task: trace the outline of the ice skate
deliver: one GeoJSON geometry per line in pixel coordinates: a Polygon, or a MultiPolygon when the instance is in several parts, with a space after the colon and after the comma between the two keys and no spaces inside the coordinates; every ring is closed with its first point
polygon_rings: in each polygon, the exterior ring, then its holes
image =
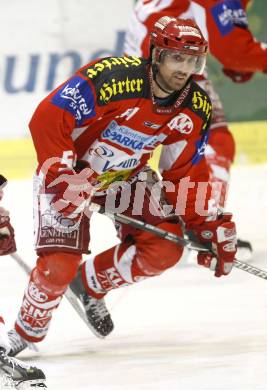
{"type": "Polygon", "coordinates": [[[38,369],[37,367],[31,366],[20,361],[12,357],[8,356],[3,348],[0,348],[0,374],[3,379],[3,383],[5,379],[7,384],[8,383],[12,384],[15,389],[23,390],[35,388],[46,388],[45,381],[45,376],[42,370],[38,369]]]}
{"type": "Polygon", "coordinates": [[[32,350],[37,351],[37,349],[33,343],[28,342],[24,339],[17,333],[15,329],[11,329],[8,333],[8,337],[11,345],[11,349],[8,355],[11,357],[13,357],[15,356],[27,348],[31,349],[32,350]]]}
{"type": "Polygon", "coordinates": [[[113,331],[114,325],[110,315],[106,307],[104,299],[97,299],[89,295],[84,288],[81,276],[81,271],[79,271],[78,275],[70,285],[71,290],[77,298],[82,304],[85,311],[90,328],[95,335],[100,338],[104,338],[113,331]]]}

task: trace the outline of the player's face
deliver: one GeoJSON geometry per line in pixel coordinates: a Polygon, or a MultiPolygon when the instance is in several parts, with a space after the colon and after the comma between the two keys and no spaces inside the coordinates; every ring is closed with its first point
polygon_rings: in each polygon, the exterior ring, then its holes
{"type": "Polygon", "coordinates": [[[182,89],[191,75],[195,72],[197,65],[198,58],[199,57],[181,53],[177,51],[166,51],[162,57],[161,62],[157,63],[158,67],[158,81],[164,84],[166,89],[173,91],[182,89]]]}

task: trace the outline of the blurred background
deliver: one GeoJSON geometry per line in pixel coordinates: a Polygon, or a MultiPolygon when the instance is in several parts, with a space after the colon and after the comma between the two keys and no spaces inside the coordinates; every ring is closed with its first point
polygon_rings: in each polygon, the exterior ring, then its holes
{"type": "MultiPolygon", "coordinates": [[[[241,84],[233,84],[229,78],[225,77],[221,71],[221,66],[213,57],[209,57],[208,67],[209,73],[223,102],[224,107],[229,121],[240,121],[267,120],[267,97],[266,93],[267,87],[267,76],[262,74],[259,72],[254,75],[251,81],[241,84]]],[[[267,26],[266,22],[267,18],[267,1],[263,0],[254,0],[250,5],[248,9],[248,16],[250,29],[259,41],[267,42],[267,26]]]]}
{"type": "MultiPolygon", "coordinates": [[[[240,388],[247,390],[266,390],[267,338],[266,334],[267,320],[266,281],[238,270],[233,271],[230,278],[214,278],[210,272],[202,267],[182,263],[162,276],[110,294],[107,301],[116,325],[114,333],[104,342],[96,339],[64,300],[54,319],[49,336],[40,346],[40,356],[33,355],[31,351],[25,351],[27,359],[33,359],[46,373],[49,389],[138,390],[162,390],[167,388],[187,390],[222,390],[240,388]]],[[[134,0],[16,0],[0,0],[0,103],[1,110],[0,133],[0,173],[10,178],[3,204],[11,213],[11,218],[16,232],[18,252],[29,265],[35,264],[32,231],[32,190],[31,177],[36,167],[35,154],[29,134],[28,123],[40,100],[81,66],[97,56],[121,55],[125,33],[134,0]]],[[[267,256],[266,243],[267,219],[266,197],[267,185],[267,75],[257,74],[248,83],[237,85],[224,76],[218,63],[210,57],[208,69],[223,102],[237,145],[237,154],[229,196],[229,210],[233,210],[241,238],[251,240],[254,249],[253,265],[265,269],[267,256]]],[[[8,257],[1,260],[0,275],[0,307],[9,328],[13,326],[27,279],[22,270],[8,257]]],[[[112,222],[97,214],[92,231],[92,252],[97,253],[113,245],[116,238],[112,222]]],[[[267,0],[254,0],[248,13],[251,28],[258,39],[267,42],[267,0]]]]}
{"type": "MultiPolygon", "coordinates": [[[[12,178],[30,177],[34,170],[35,158],[27,126],[35,108],[42,98],[67,78],[77,69],[95,57],[109,55],[122,55],[123,42],[131,10],[134,4],[134,0],[56,0],[48,0],[44,3],[36,0],[13,0],[8,2],[1,1],[0,26],[1,39],[0,56],[0,90],[1,112],[0,137],[0,164],[2,173],[12,178]]],[[[255,74],[251,81],[241,84],[234,84],[222,74],[220,65],[214,58],[210,58],[208,68],[210,75],[223,102],[226,113],[236,140],[238,149],[235,163],[261,163],[267,160],[267,76],[259,73],[255,74]]],[[[267,2],[262,0],[253,1],[248,11],[249,21],[252,30],[258,39],[267,42],[267,2]]]]}

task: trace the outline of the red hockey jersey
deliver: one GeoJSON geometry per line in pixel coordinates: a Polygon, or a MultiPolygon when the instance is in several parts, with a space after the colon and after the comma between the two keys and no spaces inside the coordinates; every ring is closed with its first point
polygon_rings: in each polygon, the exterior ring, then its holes
{"type": "Polygon", "coordinates": [[[211,105],[208,95],[194,81],[189,81],[176,98],[172,108],[156,106],[151,93],[150,64],[142,58],[133,56],[129,57],[104,58],[86,65],[73,76],[44,99],[40,104],[34,114],[29,125],[36,150],[39,164],[39,171],[46,160],[52,157],[60,158],[60,164],[56,164],[49,172],[51,181],[58,173],[58,169],[74,166],[77,159],[86,163],[94,172],[92,180],[99,185],[101,191],[106,190],[110,183],[119,180],[129,180],[146,164],[153,151],[159,144],[164,144],[160,162],[163,180],[169,180],[174,186],[174,191],[165,193],[175,208],[180,179],[188,176],[195,183],[188,192],[185,220],[200,223],[205,219],[195,209],[195,200],[197,193],[198,182],[208,182],[208,172],[205,160],[202,158],[208,139],[211,114],[211,105]]]}

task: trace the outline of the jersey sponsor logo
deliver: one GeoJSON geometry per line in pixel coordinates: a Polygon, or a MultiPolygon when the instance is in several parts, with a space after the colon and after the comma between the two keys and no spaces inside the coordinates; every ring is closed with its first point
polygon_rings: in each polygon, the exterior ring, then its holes
{"type": "Polygon", "coordinates": [[[125,79],[119,80],[113,78],[109,81],[103,83],[98,91],[99,95],[98,97],[100,106],[108,103],[112,100],[120,100],[122,97],[127,98],[134,98],[140,96],[140,92],[142,92],[144,81],[142,78],[132,78],[126,77],[125,79]]]}
{"type": "Polygon", "coordinates": [[[37,286],[32,282],[29,283],[28,293],[31,298],[35,301],[39,303],[43,303],[47,301],[48,300],[48,296],[43,292],[39,290],[37,286]]]}
{"type": "Polygon", "coordinates": [[[204,113],[206,121],[208,121],[210,118],[212,110],[212,105],[208,99],[207,95],[199,91],[194,91],[192,101],[193,104],[192,107],[195,111],[199,111],[204,113]]]}
{"type": "Polygon", "coordinates": [[[93,155],[97,156],[101,158],[109,158],[114,156],[114,152],[110,149],[105,146],[101,146],[103,145],[99,146],[95,147],[97,148],[93,148],[89,149],[89,155],[93,155]]]}
{"type": "Polygon", "coordinates": [[[53,240],[58,241],[58,243],[62,242],[65,240],[76,240],[77,236],[77,229],[79,226],[80,220],[78,221],[73,218],[69,218],[60,213],[56,213],[53,209],[53,211],[46,209],[42,215],[41,220],[41,226],[39,234],[40,240],[44,240],[48,243],[49,241],[53,242],[53,240]]]}
{"type": "Polygon", "coordinates": [[[189,134],[192,132],[193,128],[193,123],[191,118],[187,115],[183,113],[180,113],[179,115],[175,117],[168,123],[168,127],[172,130],[176,130],[182,134],[189,134]]]}
{"type": "Polygon", "coordinates": [[[144,125],[147,127],[149,127],[154,129],[158,129],[163,125],[158,124],[154,124],[154,123],[148,121],[144,121],[144,125]]]}
{"type": "Polygon", "coordinates": [[[234,239],[236,234],[236,230],[234,226],[233,228],[227,229],[224,230],[224,238],[227,239],[234,239]]]}
{"type": "Polygon", "coordinates": [[[82,75],[83,74],[88,77],[88,78],[93,79],[104,71],[107,70],[111,70],[115,67],[119,65],[121,65],[127,68],[134,66],[136,67],[142,64],[141,58],[134,56],[125,57],[127,56],[124,57],[111,57],[105,58],[102,60],[89,67],[82,71],[82,75]]]}
{"type": "Polygon", "coordinates": [[[84,157],[89,163],[92,169],[96,172],[100,174],[104,173],[111,170],[115,171],[119,171],[132,169],[136,167],[140,162],[140,154],[130,155],[119,149],[115,146],[110,146],[102,142],[98,142],[95,146],[93,145],[88,151],[88,156],[84,155],[84,157]]]}
{"type": "Polygon", "coordinates": [[[248,28],[248,23],[245,11],[243,8],[240,0],[225,0],[214,6],[211,11],[216,24],[222,36],[229,34],[233,30],[234,26],[240,26],[238,27],[248,28]]]}
{"type": "Polygon", "coordinates": [[[103,168],[102,169],[103,172],[113,169],[131,169],[135,167],[139,164],[140,160],[135,158],[130,158],[126,160],[121,162],[118,164],[114,164],[114,162],[109,160],[107,160],[103,168]]]}
{"type": "Polygon", "coordinates": [[[132,129],[126,126],[120,126],[114,119],[109,125],[102,133],[101,137],[121,146],[125,147],[133,151],[139,151],[143,149],[153,149],[166,137],[164,134],[160,135],[147,135],[132,129]]]}
{"type": "Polygon", "coordinates": [[[211,239],[213,236],[214,235],[212,231],[208,230],[205,230],[201,232],[201,235],[203,239],[211,239]]]}
{"type": "Polygon", "coordinates": [[[121,276],[117,270],[113,267],[111,267],[105,271],[97,273],[97,277],[103,289],[107,290],[107,291],[113,288],[125,286],[129,285],[121,276]]]}
{"type": "Polygon", "coordinates": [[[62,86],[52,98],[52,103],[57,106],[66,110],[74,116],[76,120],[76,124],[79,125],[83,124],[85,120],[95,116],[96,114],[94,108],[94,99],[92,91],[89,85],[85,80],[78,76],[75,76],[62,86]]]}
{"type": "Polygon", "coordinates": [[[47,325],[51,320],[52,315],[54,308],[46,310],[37,307],[33,305],[27,299],[23,299],[23,307],[21,311],[20,318],[23,323],[23,328],[24,328],[29,331],[29,332],[34,330],[34,334],[37,335],[41,334],[41,336],[45,333],[43,328],[47,326],[47,325]],[[26,326],[29,322],[31,326],[26,326]],[[26,324],[24,322],[25,320],[26,324]]]}
{"type": "Polygon", "coordinates": [[[197,164],[202,158],[204,154],[208,143],[209,133],[205,133],[202,137],[201,139],[196,142],[196,152],[193,157],[192,162],[193,165],[197,164]]]}

